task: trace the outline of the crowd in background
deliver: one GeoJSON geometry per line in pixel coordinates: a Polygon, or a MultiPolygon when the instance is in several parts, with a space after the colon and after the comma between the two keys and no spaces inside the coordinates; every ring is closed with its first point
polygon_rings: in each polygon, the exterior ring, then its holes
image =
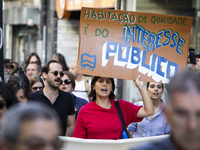
{"type": "MultiPolygon", "coordinates": [[[[43,148],[46,146],[51,146],[55,149],[59,149],[62,145],[57,136],[66,136],[89,139],[121,139],[123,130],[121,121],[117,110],[115,90],[115,83],[113,78],[94,76],[85,76],[77,72],[77,64],[75,61],[69,68],[66,63],[65,58],[62,54],[57,53],[53,55],[52,59],[42,66],[40,58],[36,53],[32,53],[27,56],[23,67],[9,59],[4,59],[4,81],[0,82],[0,122],[1,148],[5,149],[10,146],[16,146],[12,139],[18,140],[19,133],[23,135],[24,142],[24,146],[36,148],[43,148]],[[13,126],[9,126],[8,117],[17,125],[15,131],[13,126]],[[45,125],[45,127],[37,125],[38,122],[46,122],[49,126],[45,125]],[[36,126],[38,131],[28,133],[28,131],[36,129],[36,126]],[[24,130],[19,130],[22,125],[24,130]],[[49,142],[41,141],[40,139],[48,141],[49,142]],[[35,138],[31,138],[34,133],[35,138]],[[27,123],[27,132],[25,129],[27,123]],[[16,113],[16,117],[12,116],[16,113]],[[50,110],[53,114],[49,113],[50,110]],[[7,130],[12,130],[12,132],[7,130]],[[48,133],[49,139],[47,137],[48,133]]],[[[138,75],[135,83],[140,92],[143,101],[133,104],[124,100],[118,100],[123,116],[124,121],[127,128],[127,133],[133,138],[146,137],[170,134],[175,126],[169,113],[167,119],[165,114],[171,112],[165,108],[168,104],[161,98],[165,88],[163,83],[155,82],[147,82],[146,88],[138,75]]],[[[196,55],[195,63],[189,59],[189,71],[195,80],[198,76],[194,75],[200,70],[200,60],[199,55],[196,55]]],[[[189,87],[193,88],[193,92],[197,90],[198,95],[200,84],[189,77],[186,70],[185,80],[182,84],[189,87]]],[[[189,115],[188,112],[180,109],[177,113],[181,119],[189,115]]],[[[190,134],[184,133],[189,137],[177,142],[181,148],[181,143],[188,140],[193,131],[192,129],[190,134]]],[[[194,136],[195,140],[200,138],[198,127],[194,136]]],[[[180,88],[181,84],[177,80],[177,88],[180,88]]],[[[177,90],[174,85],[169,88],[177,90]]],[[[174,91],[170,91],[170,97],[174,91]]],[[[199,144],[194,142],[198,148],[199,144]]],[[[185,88],[186,93],[189,89],[185,88]]]]}

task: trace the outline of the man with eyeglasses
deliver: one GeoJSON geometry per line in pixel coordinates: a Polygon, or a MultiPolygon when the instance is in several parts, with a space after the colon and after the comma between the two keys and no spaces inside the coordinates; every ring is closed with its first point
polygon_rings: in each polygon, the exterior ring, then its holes
{"type": "Polygon", "coordinates": [[[33,102],[29,102],[25,105],[21,105],[19,104],[12,107],[8,110],[7,111],[2,118],[1,123],[1,142],[0,142],[2,150],[45,150],[49,149],[54,150],[58,150],[62,148],[63,143],[59,137],[58,137],[61,131],[61,129],[59,123],[59,119],[56,112],[53,109],[46,105],[39,103],[33,102]]]}
{"type": "Polygon", "coordinates": [[[200,74],[191,69],[191,71],[187,70],[188,71],[181,72],[174,76],[167,87],[168,91],[168,100],[164,108],[164,112],[166,116],[168,122],[171,126],[171,135],[168,137],[162,140],[141,145],[137,147],[132,148],[131,150],[200,150],[200,74]]]}
{"type": "Polygon", "coordinates": [[[61,79],[64,75],[62,68],[62,65],[58,62],[54,60],[52,60],[42,67],[42,75],[45,81],[45,88],[41,89],[38,91],[31,93],[31,100],[38,101],[42,102],[50,106],[56,110],[60,118],[61,122],[62,132],[61,136],[72,136],[73,134],[75,123],[75,115],[74,104],[73,99],[71,94],[67,92],[65,92],[59,89],[62,80],[61,79]]]}

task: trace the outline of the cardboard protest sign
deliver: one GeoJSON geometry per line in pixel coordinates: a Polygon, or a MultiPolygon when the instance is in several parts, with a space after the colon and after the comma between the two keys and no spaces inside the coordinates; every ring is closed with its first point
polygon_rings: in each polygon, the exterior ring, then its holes
{"type": "Polygon", "coordinates": [[[82,8],[80,22],[80,34],[78,61],[78,72],[84,74],[133,80],[136,79],[138,75],[141,75],[141,80],[146,81],[153,81],[166,83],[169,82],[170,77],[179,71],[186,68],[191,30],[193,18],[180,16],[136,12],[113,10],[106,9],[82,8]]]}

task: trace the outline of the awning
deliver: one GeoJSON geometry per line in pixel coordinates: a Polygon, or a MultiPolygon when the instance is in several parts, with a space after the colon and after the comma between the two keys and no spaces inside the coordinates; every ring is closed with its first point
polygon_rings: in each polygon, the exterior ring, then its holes
{"type": "Polygon", "coordinates": [[[82,7],[88,7],[105,8],[114,8],[115,6],[116,0],[57,0],[56,3],[56,7],[57,17],[61,19],[64,18],[69,18],[71,14],[71,11],[77,11],[81,10],[82,7]]]}

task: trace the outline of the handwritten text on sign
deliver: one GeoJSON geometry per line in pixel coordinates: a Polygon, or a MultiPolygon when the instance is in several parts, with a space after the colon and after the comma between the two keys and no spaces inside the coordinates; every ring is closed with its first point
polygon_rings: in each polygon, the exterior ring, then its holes
{"type": "Polygon", "coordinates": [[[79,68],[79,72],[86,74],[107,76],[112,77],[126,79],[135,79],[139,73],[143,76],[143,80],[153,80],[157,81],[168,82],[171,76],[172,76],[180,70],[186,67],[187,55],[189,43],[189,39],[192,22],[192,17],[186,17],[167,15],[140,13],[111,10],[103,10],[88,8],[83,8],[81,14],[80,39],[79,56],[78,63],[80,64],[79,68]]]}

